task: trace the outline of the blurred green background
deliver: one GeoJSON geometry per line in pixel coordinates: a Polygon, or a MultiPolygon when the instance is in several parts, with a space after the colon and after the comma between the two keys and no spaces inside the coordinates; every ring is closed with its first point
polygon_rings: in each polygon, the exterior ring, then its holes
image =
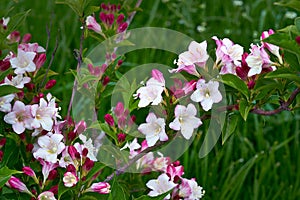
{"type": "MultiPolygon", "coordinates": [[[[258,200],[265,199],[300,199],[300,169],[299,124],[299,113],[292,113],[284,112],[275,116],[265,117],[254,115],[250,115],[247,123],[241,121],[234,134],[224,146],[220,142],[208,156],[203,159],[198,159],[198,154],[203,138],[197,137],[189,150],[180,158],[185,167],[186,177],[195,177],[199,184],[203,186],[206,191],[205,199],[221,200],[244,199],[258,200]]],[[[244,46],[246,51],[252,42],[258,41],[261,32],[270,28],[276,30],[292,23],[297,15],[295,11],[274,5],[274,0],[246,0],[242,1],[222,0],[144,0],[141,5],[142,11],[138,12],[130,26],[132,28],[149,26],[170,28],[186,34],[198,41],[207,40],[211,50],[216,46],[210,38],[216,34],[219,38],[227,37],[244,46]]],[[[51,92],[61,101],[62,113],[66,114],[74,78],[71,74],[69,69],[76,69],[76,61],[73,55],[73,50],[79,48],[80,26],[77,16],[66,5],[56,4],[51,0],[44,1],[22,0],[0,0],[1,16],[11,16],[21,11],[31,10],[30,14],[19,29],[22,35],[28,32],[32,34],[32,42],[36,42],[45,47],[47,38],[46,27],[50,27],[51,33],[47,55],[49,60],[55,45],[56,36],[59,40],[59,46],[52,67],[59,75],[55,77],[58,82],[51,92]]],[[[157,62],[169,65],[173,63],[174,56],[165,57],[158,52],[147,49],[131,53],[126,56],[126,61],[124,68],[144,63],[157,62]]],[[[99,43],[92,39],[87,39],[83,45],[90,49],[99,43]]],[[[94,1],[95,6],[108,1],[94,1]]],[[[115,3],[119,1],[109,1],[115,3]]]]}

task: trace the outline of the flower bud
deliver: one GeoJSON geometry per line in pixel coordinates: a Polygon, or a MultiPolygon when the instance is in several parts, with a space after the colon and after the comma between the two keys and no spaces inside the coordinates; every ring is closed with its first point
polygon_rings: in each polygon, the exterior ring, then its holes
{"type": "Polygon", "coordinates": [[[105,76],[102,83],[104,85],[102,86],[106,86],[110,81],[110,78],[107,76],[105,76]]]}
{"type": "Polygon", "coordinates": [[[96,19],[92,16],[88,16],[86,20],[86,24],[88,29],[95,31],[97,33],[101,33],[102,31],[100,24],[97,23],[96,19]]]}
{"type": "Polygon", "coordinates": [[[31,177],[32,177],[36,176],[34,171],[29,167],[28,166],[24,166],[22,169],[23,173],[31,177]]]}
{"type": "Polygon", "coordinates": [[[119,61],[118,59],[117,65],[120,66],[123,64],[123,60],[121,58],[119,61]]]}
{"type": "Polygon", "coordinates": [[[33,90],[35,86],[35,84],[31,83],[27,83],[24,85],[29,91],[33,91],[33,90]]]}
{"type": "Polygon", "coordinates": [[[128,25],[125,21],[124,23],[120,24],[117,30],[117,33],[121,33],[125,31],[127,29],[128,25]]]}
{"type": "Polygon", "coordinates": [[[45,87],[46,90],[50,89],[56,84],[56,80],[54,79],[49,80],[46,84],[45,87]]]}
{"type": "Polygon", "coordinates": [[[100,194],[106,194],[110,193],[110,187],[109,183],[103,182],[99,182],[97,183],[93,183],[90,188],[89,187],[86,191],[96,192],[100,194]]]}
{"type": "Polygon", "coordinates": [[[58,174],[57,170],[54,169],[49,172],[48,180],[52,180],[56,179],[58,174]]]}
{"type": "Polygon", "coordinates": [[[300,44],[300,36],[296,36],[295,41],[296,41],[299,46],[300,44]]]}
{"type": "Polygon", "coordinates": [[[49,190],[51,192],[55,194],[59,193],[58,192],[58,185],[56,185],[52,186],[49,190]]]}
{"type": "Polygon", "coordinates": [[[30,192],[25,184],[19,179],[17,177],[11,176],[11,177],[6,184],[11,188],[18,190],[20,192],[22,192],[30,194],[32,196],[33,196],[31,192],[30,192]]]}
{"type": "Polygon", "coordinates": [[[46,59],[46,54],[44,53],[40,54],[38,54],[35,59],[34,61],[36,65],[37,69],[40,69],[43,64],[45,63],[46,59]]]}
{"type": "Polygon", "coordinates": [[[85,147],[82,151],[82,156],[85,157],[86,157],[88,153],[88,149],[86,148],[85,147]]]}
{"type": "Polygon", "coordinates": [[[108,125],[112,127],[113,125],[114,127],[114,121],[113,117],[109,114],[106,114],[104,117],[105,121],[108,125]]]}
{"type": "Polygon", "coordinates": [[[119,133],[117,136],[118,142],[120,143],[124,142],[126,138],[126,134],[122,133],[119,133]]]}
{"type": "Polygon", "coordinates": [[[86,130],[87,126],[86,122],[83,120],[82,120],[78,122],[75,126],[74,132],[77,132],[77,134],[81,134],[82,133],[86,130]]]}
{"type": "Polygon", "coordinates": [[[75,174],[76,173],[76,169],[74,165],[70,164],[69,164],[66,169],[67,172],[71,172],[75,174]]]}
{"type": "Polygon", "coordinates": [[[114,17],[115,19],[114,14],[108,14],[106,18],[106,22],[110,27],[114,22],[114,17]]]}
{"type": "Polygon", "coordinates": [[[29,143],[31,144],[27,144],[26,147],[26,151],[28,152],[32,152],[33,148],[34,148],[33,144],[29,143]]]}
{"type": "Polygon", "coordinates": [[[0,150],[0,163],[2,161],[4,154],[2,150],[0,150]]]}
{"type": "Polygon", "coordinates": [[[99,15],[99,19],[104,23],[106,23],[107,17],[107,16],[104,12],[100,12],[99,15]]]}
{"type": "Polygon", "coordinates": [[[28,33],[24,35],[22,39],[22,43],[28,43],[31,39],[31,35],[32,34],[28,33]]]}
{"type": "Polygon", "coordinates": [[[68,139],[69,141],[73,141],[75,139],[77,135],[74,131],[70,131],[68,134],[68,139]]]}
{"type": "Polygon", "coordinates": [[[0,60],[0,71],[5,71],[10,68],[10,62],[6,60],[0,60]]]}
{"type": "Polygon", "coordinates": [[[76,158],[76,153],[78,153],[75,147],[73,146],[69,146],[68,148],[68,152],[72,159],[75,160],[76,158]]]}
{"type": "Polygon", "coordinates": [[[93,167],[94,166],[94,162],[87,157],[83,166],[83,170],[86,172],[90,171],[93,167]]]}
{"type": "Polygon", "coordinates": [[[0,148],[2,148],[6,143],[6,138],[2,138],[0,141],[0,148]]]}
{"type": "Polygon", "coordinates": [[[19,42],[20,40],[20,32],[16,31],[14,31],[8,35],[7,39],[9,39],[11,43],[19,42]]]}
{"type": "Polygon", "coordinates": [[[119,25],[123,22],[124,18],[124,16],[125,15],[121,14],[117,17],[116,23],[119,25]]]}

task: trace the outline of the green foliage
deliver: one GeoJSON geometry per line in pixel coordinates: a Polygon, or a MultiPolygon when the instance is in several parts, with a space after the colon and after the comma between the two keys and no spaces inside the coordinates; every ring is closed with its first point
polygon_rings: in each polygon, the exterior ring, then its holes
{"type": "Polygon", "coordinates": [[[1,85],[0,88],[0,97],[10,94],[14,93],[18,93],[19,91],[16,87],[9,85],[1,85]]]}
{"type": "Polygon", "coordinates": [[[10,178],[13,175],[18,173],[22,173],[22,172],[15,170],[9,169],[9,168],[5,166],[5,167],[0,168],[0,187],[1,189],[10,178]]]}
{"type": "Polygon", "coordinates": [[[224,74],[223,76],[222,74],[220,81],[224,83],[224,84],[234,88],[235,89],[243,94],[246,99],[248,100],[250,95],[249,92],[248,88],[244,81],[241,80],[241,79],[234,75],[230,74],[224,74]]]}

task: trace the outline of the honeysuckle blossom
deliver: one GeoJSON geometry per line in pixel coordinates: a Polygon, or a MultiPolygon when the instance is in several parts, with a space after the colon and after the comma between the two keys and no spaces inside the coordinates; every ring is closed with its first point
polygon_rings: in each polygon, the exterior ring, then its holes
{"type": "Polygon", "coordinates": [[[266,51],[261,47],[257,45],[252,44],[250,49],[251,53],[247,56],[246,61],[250,69],[248,73],[248,77],[250,77],[254,75],[259,74],[261,73],[263,68],[268,68],[271,66],[272,62],[270,59],[270,58],[266,51]]]}
{"type": "Polygon", "coordinates": [[[19,43],[18,50],[26,51],[24,52],[29,52],[42,53],[46,51],[41,45],[40,47],[38,43],[21,43],[20,45],[19,43]]]}
{"type": "Polygon", "coordinates": [[[87,141],[87,137],[86,136],[81,134],[80,136],[79,134],[79,138],[83,143],[83,145],[79,145],[79,143],[75,143],[74,145],[78,152],[81,154],[82,151],[85,147],[88,151],[87,157],[93,161],[97,161],[97,158],[94,156],[98,153],[96,148],[94,146],[92,142],[92,140],[90,137],[87,141]]]}
{"type": "Polygon", "coordinates": [[[157,171],[160,171],[165,172],[167,168],[167,167],[171,162],[169,157],[164,157],[163,154],[162,154],[159,152],[160,157],[157,158],[153,161],[152,166],[153,164],[153,169],[157,171]]]}
{"type": "Polygon", "coordinates": [[[41,158],[49,162],[56,163],[58,154],[59,154],[64,150],[65,146],[66,145],[62,142],[63,136],[64,135],[58,134],[53,134],[49,132],[47,135],[44,135],[39,137],[37,142],[38,146],[36,151],[33,154],[33,155],[36,159],[41,158]]]}
{"type": "Polygon", "coordinates": [[[10,112],[11,110],[11,102],[14,98],[15,96],[14,94],[10,94],[5,96],[0,97],[0,111],[3,112],[10,112]]]}
{"type": "Polygon", "coordinates": [[[216,81],[211,81],[211,80],[207,83],[206,84],[204,79],[200,79],[197,83],[196,88],[197,88],[191,96],[191,100],[195,102],[200,102],[203,109],[206,111],[210,110],[212,107],[213,103],[217,103],[221,101],[222,100],[222,96],[219,90],[218,91],[219,83],[216,81]]]}
{"type": "Polygon", "coordinates": [[[139,98],[140,100],[138,104],[138,107],[145,107],[151,103],[151,105],[157,105],[163,101],[162,96],[161,96],[164,90],[165,86],[164,82],[161,82],[156,79],[152,77],[146,82],[146,86],[139,88],[134,96],[135,98],[139,98]]]}
{"type": "Polygon", "coordinates": [[[138,143],[137,138],[133,138],[135,139],[131,142],[127,142],[120,150],[123,150],[127,148],[129,149],[130,154],[129,158],[131,159],[139,153],[136,151],[134,151],[141,148],[141,145],[138,143]]]}
{"type": "Polygon", "coordinates": [[[198,75],[195,64],[196,65],[202,67],[204,67],[209,57],[207,53],[207,42],[205,41],[198,43],[196,41],[192,41],[189,45],[188,49],[189,50],[184,52],[179,55],[178,61],[175,60],[174,63],[178,65],[177,69],[170,70],[171,73],[176,73],[181,71],[185,71],[191,74],[198,75]]]}
{"type": "Polygon", "coordinates": [[[78,177],[74,174],[71,172],[66,172],[64,175],[63,180],[65,188],[66,187],[72,187],[76,185],[78,181],[78,177]]]}
{"type": "Polygon", "coordinates": [[[88,16],[86,19],[86,24],[87,28],[92,30],[98,33],[101,33],[102,31],[100,24],[97,23],[96,19],[92,16],[88,16]]]}
{"type": "Polygon", "coordinates": [[[20,89],[24,88],[24,84],[28,83],[32,80],[31,79],[30,77],[24,77],[22,76],[24,75],[20,74],[18,75],[14,77],[13,76],[11,80],[6,77],[4,80],[4,84],[15,86],[16,88],[20,89]]]}
{"type": "Polygon", "coordinates": [[[155,114],[151,112],[152,113],[149,113],[146,119],[146,123],[141,124],[138,128],[138,130],[146,136],[147,143],[149,147],[154,146],[154,145],[158,140],[163,141],[167,141],[168,139],[168,137],[166,133],[165,132],[165,119],[161,118],[157,118],[155,114]]]}
{"type": "Polygon", "coordinates": [[[4,18],[3,16],[2,18],[2,25],[6,27],[8,24],[10,20],[10,17],[4,18]]]}
{"type": "Polygon", "coordinates": [[[32,196],[34,196],[28,189],[26,185],[18,178],[14,176],[11,176],[7,183],[5,184],[9,187],[17,190],[20,192],[26,193],[32,196]]]}
{"type": "Polygon", "coordinates": [[[201,186],[198,186],[197,182],[193,179],[189,180],[189,179],[182,178],[181,181],[182,181],[180,185],[179,186],[179,196],[187,200],[198,200],[202,198],[204,196],[205,192],[201,186]]]}
{"type": "Polygon", "coordinates": [[[12,68],[15,68],[15,71],[13,71],[17,74],[23,74],[26,72],[33,72],[36,70],[36,66],[34,62],[33,61],[35,57],[36,53],[34,52],[26,52],[20,49],[18,49],[18,52],[17,57],[10,59],[10,61],[12,68]]]}
{"type": "Polygon", "coordinates": [[[56,200],[56,199],[53,192],[49,191],[45,191],[43,192],[38,196],[38,200],[56,200]]]}
{"type": "Polygon", "coordinates": [[[69,149],[68,145],[62,152],[62,155],[59,161],[59,166],[65,168],[70,164],[74,165],[74,164],[73,160],[68,152],[68,147],[69,149]]]}
{"type": "Polygon", "coordinates": [[[45,161],[42,159],[38,159],[40,162],[42,166],[43,181],[43,185],[45,183],[48,178],[50,172],[58,166],[58,164],[56,163],[49,162],[45,161]]]}
{"type": "MultiPolygon", "coordinates": [[[[151,191],[147,194],[152,197],[160,195],[169,191],[178,185],[171,181],[170,182],[168,175],[166,174],[162,174],[156,179],[149,180],[146,184],[147,187],[151,189],[151,191]]],[[[170,199],[170,194],[169,194],[164,198],[166,199],[170,199]]]]}
{"type": "Polygon", "coordinates": [[[191,103],[186,107],[182,105],[177,105],[175,108],[175,119],[169,125],[170,128],[174,130],[181,131],[181,133],[186,140],[190,139],[193,133],[193,131],[194,129],[199,127],[202,123],[202,122],[199,118],[195,117],[197,113],[197,111],[196,107],[192,104],[191,103]]]}
{"type": "Polygon", "coordinates": [[[147,170],[147,169],[151,168],[154,158],[154,156],[153,152],[150,152],[148,153],[141,158],[136,162],[136,168],[138,169],[142,169],[142,168],[147,170]]]}
{"type": "Polygon", "coordinates": [[[86,192],[96,192],[100,194],[107,194],[111,192],[110,189],[110,184],[106,182],[99,182],[97,183],[93,183],[90,188],[87,189],[86,192]]]}
{"type": "Polygon", "coordinates": [[[33,178],[36,183],[38,184],[39,182],[34,171],[32,170],[33,169],[27,166],[24,166],[22,169],[23,173],[33,178]]]}
{"type": "Polygon", "coordinates": [[[20,101],[16,101],[11,112],[10,112],[4,116],[4,121],[9,124],[11,124],[14,131],[15,132],[18,134],[20,134],[24,132],[25,130],[25,128],[31,130],[32,130],[32,128],[31,124],[33,120],[33,119],[30,112],[31,107],[30,105],[26,105],[22,102],[20,101]]]}
{"type": "Polygon", "coordinates": [[[243,47],[237,44],[234,44],[229,38],[219,39],[215,36],[211,38],[214,39],[217,45],[216,54],[216,63],[221,62],[222,66],[220,73],[221,74],[228,74],[226,73],[236,74],[235,69],[236,67],[240,65],[240,62],[242,58],[243,51],[243,47]]]}
{"type": "MultiPolygon", "coordinates": [[[[279,47],[275,45],[267,43],[262,41],[262,45],[265,49],[266,48],[274,55],[278,58],[280,64],[284,63],[283,62],[282,58],[279,52],[279,47]]],[[[271,35],[275,33],[272,29],[267,30],[269,31],[264,31],[261,36],[260,39],[263,40],[267,38],[271,35]]]]}
{"type": "Polygon", "coordinates": [[[168,165],[165,172],[166,172],[166,173],[170,178],[170,180],[175,182],[176,176],[177,178],[177,179],[181,177],[184,173],[184,169],[182,165],[176,166],[173,165],[173,164],[169,164],[171,165],[168,165]]]}

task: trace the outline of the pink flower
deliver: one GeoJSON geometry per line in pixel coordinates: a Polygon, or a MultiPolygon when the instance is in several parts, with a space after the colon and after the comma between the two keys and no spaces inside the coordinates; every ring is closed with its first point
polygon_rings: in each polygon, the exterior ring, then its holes
{"type": "Polygon", "coordinates": [[[171,164],[167,166],[166,170],[166,174],[168,174],[171,180],[172,181],[176,182],[176,178],[178,181],[178,178],[182,178],[180,177],[184,174],[184,170],[183,166],[179,165],[180,166],[175,166],[172,164],[171,164]]]}
{"type": "Polygon", "coordinates": [[[251,53],[247,56],[246,61],[250,69],[248,73],[248,77],[250,77],[256,74],[260,74],[261,73],[263,68],[268,68],[271,66],[272,62],[270,59],[270,58],[266,51],[262,47],[255,45],[252,44],[250,49],[251,53]]]}
{"type": "MultiPolygon", "coordinates": [[[[265,42],[262,42],[262,46],[265,48],[266,48],[274,55],[278,58],[280,64],[282,64],[283,63],[282,58],[279,52],[279,47],[275,45],[270,44],[265,42]]],[[[272,29],[267,30],[269,31],[264,31],[262,34],[260,39],[263,40],[267,38],[271,35],[275,33],[272,29]]]]}
{"type": "Polygon", "coordinates": [[[22,50],[26,52],[30,52],[41,53],[45,52],[45,49],[41,46],[38,45],[38,43],[21,43],[23,44],[19,44],[18,49],[18,50],[22,50]]]}
{"type": "Polygon", "coordinates": [[[165,119],[161,118],[157,118],[155,114],[153,113],[149,113],[146,119],[146,123],[141,124],[138,128],[138,130],[146,136],[147,143],[149,146],[150,147],[155,145],[155,144],[158,140],[163,141],[167,141],[168,139],[168,137],[166,133],[165,132],[165,119]]]}
{"type": "Polygon", "coordinates": [[[76,185],[78,181],[78,177],[74,174],[70,172],[66,172],[64,175],[63,180],[65,188],[66,187],[72,187],[76,185]]]}
{"type": "Polygon", "coordinates": [[[165,84],[165,80],[163,76],[163,73],[156,69],[153,69],[151,73],[153,78],[157,80],[159,82],[165,84]]]}
{"type": "Polygon", "coordinates": [[[185,199],[189,199],[198,200],[202,198],[204,196],[205,192],[201,186],[198,186],[197,182],[193,179],[189,180],[184,178],[182,178],[182,182],[179,186],[179,196],[185,199]]]}
{"type": "Polygon", "coordinates": [[[88,16],[86,19],[86,24],[87,28],[92,30],[96,32],[97,33],[101,33],[102,31],[101,26],[97,23],[96,19],[92,16],[88,16]]]}
{"type": "Polygon", "coordinates": [[[190,139],[193,133],[193,131],[194,129],[199,127],[202,123],[202,122],[199,118],[195,117],[197,113],[196,107],[191,103],[186,107],[182,105],[177,105],[175,108],[175,119],[169,125],[170,128],[177,131],[181,130],[181,133],[186,140],[190,139]]]}
{"type": "Polygon", "coordinates": [[[207,42],[205,41],[198,43],[194,41],[192,41],[189,46],[187,51],[184,52],[179,55],[179,57],[178,61],[173,62],[178,65],[177,69],[170,70],[171,73],[177,73],[183,71],[185,71],[189,73],[194,75],[198,75],[195,64],[198,66],[203,67],[205,66],[207,59],[208,61],[209,56],[207,53],[207,42]]]}
{"type": "Polygon", "coordinates": [[[32,128],[31,124],[33,119],[31,115],[30,110],[31,106],[30,105],[26,105],[22,102],[20,101],[16,101],[11,112],[10,112],[4,116],[4,121],[9,124],[12,124],[12,127],[15,133],[20,134],[24,132],[25,130],[25,128],[31,130],[32,130],[32,128]]]}
{"type": "Polygon", "coordinates": [[[48,178],[49,175],[51,171],[57,167],[59,165],[56,163],[48,162],[41,159],[38,159],[40,162],[42,166],[43,181],[43,185],[45,183],[48,178]]]}
{"type": "Polygon", "coordinates": [[[104,116],[105,121],[109,126],[113,127],[114,125],[114,120],[112,116],[113,115],[107,114],[104,116]]]}
{"type": "Polygon", "coordinates": [[[87,189],[86,192],[96,192],[100,194],[107,194],[111,192],[110,189],[110,184],[106,182],[99,182],[97,183],[93,183],[90,188],[87,189]]]}
{"type": "Polygon", "coordinates": [[[160,153],[159,153],[161,157],[156,158],[153,162],[152,165],[153,165],[153,169],[157,171],[160,171],[165,172],[167,168],[168,164],[169,166],[171,162],[169,157],[165,157],[160,153]]]}
{"type": "Polygon", "coordinates": [[[242,58],[243,51],[243,47],[237,44],[234,44],[229,38],[219,39],[215,36],[211,38],[214,39],[217,45],[216,53],[216,57],[217,57],[216,63],[221,62],[222,66],[222,68],[220,74],[228,74],[226,73],[236,74],[235,69],[236,67],[240,65],[240,62],[242,58]]]}
{"type": "Polygon", "coordinates": [[[36,70],[36,66],[33,61],[35,57],[36,53],[34,52],[26,52],[20,49],[18,49],[18,52],[17,57],[10,59],[10,61],[12,68],[15,68],[15,71],[13,71],[17,74],[23,74],[26,72],[33,72],[36,70]]]}
{"type": "Polygon", "coordinates": [[[207,83],[206,84],[204,79],[200,79],[197,83],[196,88],[197,88],[195,92],[191,95],[191,100],[195,102],[200,102],[203,109],[206,111],[210,110],[212,107],[213,103],[217,103],[221,101],[222,100],[222,96],[218,89],[219,85],[220,84],[216,81],[210,81],[207,83]]]}
{"type": "MultiPolygon", "coordinates": [[[[148,194],[149,196],[154,197],[167,192],[176,187],[178,185],[171,181],[170,182],[168,175],[166,174],[161,174],[157,179],[153,179],[147,182],[146,185],[147,187],[151,189],[151,190],[148,194]]],[[[170,194],[164,198],[166,199],[170,199],[170,194]]]]}
{"type": "Polygon", "coordinates": [[[11,110],[11,106],[10,102],[14,99],[15,95],[14,94],[10,94],[5,96],[0,97],[0,111],[3,112],[10,112],[11,110]]]}
{"type": "Polygon", "coordinates": [[[74,132],[77,132],[77,134],[81,134],[82,133],[86,130],[87,126],[86,122],[83,120],[80,121],[75,125],[74,132]]]}
{"type": "Polygon", "coordinates": [[[8,186],[11,188],[18,190],[20,192],[26,193],[32,196],[34,196],[28,189],[26,185],[19,179],[17,177],[11,176],[11,177],[6,184],[8,186]]]}
{"type": "Polygon", "coordinates": [[[26,84],[30,82],[31,80],[32,79],[28,77],[24,77],[22,76],[24,75],[20,74],[18,75],[14,77],[13,76],[11,80],[10,80],[6,77],[4,81],[5,82],[4,84],[15,86],[16,88],[20,89],[24,88],[24,84],[26,84]]]}
{"type": "Polygon", "coordinates": [[[38,196],[38,200],[56,200],[56,199],[53,192],[49,191],[45,191],[43,192],[38,196]]]}

